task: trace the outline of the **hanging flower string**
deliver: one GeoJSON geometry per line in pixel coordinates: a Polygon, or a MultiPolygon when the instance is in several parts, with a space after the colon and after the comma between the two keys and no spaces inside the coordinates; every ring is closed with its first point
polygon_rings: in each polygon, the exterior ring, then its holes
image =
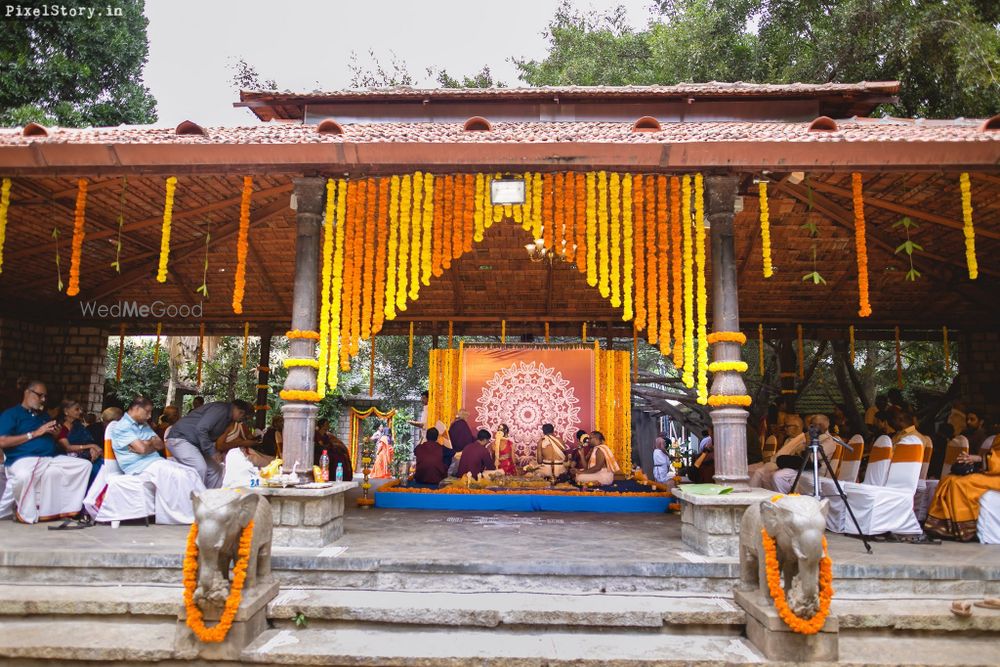
{"type": "Polygon", "coordinates": [[[762,378],[765,373],[765,364],[764,341],[764,332],[763,325],[761,322],[758,326],[758,337],[759,359],[759,373],[762,378]]]}
{"type": "Polygon", "coordinates": [[[978,265],[975,248],[975,232],[973,223],[971,197],[971,186],[968,172],[963,172],[960,176],[960,181],[962,208],[964,226],[963,231],[969,277],[972,281],[978,278],[978,265]]]}
{"type": "Polygon", "coordinates": [[[855,352],[855,329],[854,325],[849,325],[849,356],[851,365],[854,366],[855,364],[856,353],[855,352]]]}
{"type": "Polygon", "coordinates": [[[868,317],[873,313],[869,301],[869,289],[868,266],[866,239],[866,232],[861,173],[853,172],[852,177],[852,193],[855,222],[855,244],[857,259],[859,295],[859,317],[868,317]]]}
{"type": "Polygon", "coordinates": [[[657,248],[658,255],[657,262],[658,266],[657,289],[659,302],[657,307],[659,318],[657,338],[659,342],[659,349],[662,356],[667,357],[671,351],[671,336],[676,337],[676,321],[672,322],[669,309],[669,294],[671,290],[676,291],[677,282],[673,288],[669,288],[669,263],[668,228],[669,222],[667,200],[667,178],[661,174],[657,179],[656,206],[656,223],[658,239],[657,248]]]}
{"type": "Polygon", "coordinates": [[[158,269],[156,278],[158,282],[162,283],[166,282],[170,249],[170,244],[172,215],[177,179],[176,177],[172,176],[166,179],[166,191],[161,233],[161,239],[158,269]]]}
{"type": "Polygon", "coordinates": [[[121,260],[122,240],[125,216],[125,209],[127,189],[127,177],[122,177],[122,188],[119,199],[119,211],[117,219],[117,232],[115,260],[110,265],[119,275],[121,272],[121,260]]]}
{"type": "Polygon", "coordinates": [[[804,350],[803,327],[800,323],[797,327],[797,355],[798,375],[800,380],[804,380],[805,375],[804,362],[804,350]]]}
{"type": "MultiPolygon", "coordinates": [[[[703,405],[707,403],[708,393],[707,377],[708,355],[707,332],[707,298],[706,275],[706,253],[704,217],[704,187],[702,174],[698,173],[694,177],[695,191],[695,252],[697,287],[697,365],[697,402],[703,405]]],[[[739,362],[746,371],[746,363],[739,362]]]]}
{"type": "Polygon", "coordinates": [[[643,194],[645,205],[645,217],[647,221],[646,225],[649,231],[646,247],[647,256],[645,262],[649,268],[647,286],[647,341],[651,346],[659,343],[668,344],[668,341],[660,341],[659,336],[659,294],[665,285],[660,282],[658,251],[662,251],[663,237],[657,239],[657,232],[660,228],[661,214],[657,209],[656,177],[650,176],[645,179],[645,190],[643,194]]]}
{"type": "Polygon", "coordinates": [[[682,210],[681,225],[683,229],[684,279],[684,324],[683,328],[684,352],[684,363],[682,381],[686,387],[693,388],[695,383],[694,374],[695,355],[694,336],[694,269],[691,226],[691,178],[688,174],[682,178],[682,210]]]}
{"type": "Polygon", "coordinates": [[[768,197],[766,181],[762,181],[758,184],[759,190],[760,216],[760,221],[763,261],[763,275],[766,279],[772,277],[773,273],[772,261],[768,197]]]}
{"type": "Polygon", "coordinates": [[[153,366],[155,367],[159,364],[160,349],[160,345],[162,329],[162,323],[157,321],[156,328],[156,340],[154,346],[153,366]]]}
{"type": "Polygon", "coordinates": [[[243,188],[241,198],[239,229],[237,243],[237,261],[234,282],[233,300],[232,304],[234,313],[239,314],[243,312],[243,300],[245,288],[246,262],[249,243],[248,239],[250,218],[250,206],[253,189],[253,178],[247,175],[243,180],[243,188]]]}
{"type": "Polygon", "coordinates": [[[408,349],[408,361],[407,365],[409,369],[413,367],[413,349],[414,327],[414,322],[410,321],[409,326],[408,349]]]}
{"type": "Polygon", "coordinates": [[[12,183],[10,178],[3,178],[0,182],[0,274],[2,274],[3,268],[3,253],[5,242],[8,213],[12,183]]]}
{"type": "Polygon", "coordinates": [[[87,181],[79,178],[74,218],[74,225],[71,249],[71,256],[68,287],[66,292],[68,296],[75,296],[79,294],[80,269],[82,254],[82,246],[85,234],[85,214],[87,195],[87,181]]]}
{"type": "Polygon", "coordinates": [[[317,383],[317,393],[324,396],[326,392],[330,349],[331,307],[331,287],[333,275],[334,237],[335,239],[334,220],[336,209],[336,182],[332,179],[328,179],[326,183],[326,198],[324,211],[321,280],[321,298],[319,352],[317,383]]]}
{"type": "Polygon", "coordinates": [[[241,367],[245,369],[247,364],[248,355],[249,337],[249,329],[250,325],[248,321],[244,323],[243,347],[242,356],[241,367]]]}
{"type": "Polygon", "coordinates": [[[125,323],[121,323],[119,327],[119,347],[116,365],[116,383],[121,383],[123,364],[123,359],[125,352],[125,333],[126,327],[125,323]]]}
{"type": "Polygon", "coordinates": [[[675,176],[670,178],[670,189],[671,195],[670,212],[671,280],[674,287],[672,294],[672,319],[674,327],[672,356],[674,366],[679,369],[684,367],[683,345],[683,332],[682,297],[683,293],[682,276],[683,263],[682,258],[682,234],[680,196],[680,179],[675,176]]]}

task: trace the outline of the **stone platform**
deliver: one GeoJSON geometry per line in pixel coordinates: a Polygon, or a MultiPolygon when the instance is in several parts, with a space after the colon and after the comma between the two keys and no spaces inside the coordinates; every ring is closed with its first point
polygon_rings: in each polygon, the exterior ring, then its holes
{"type": "Polygon", "coordinates": [[[359,485],[356,481],[345,482],[334,482],[329,487],[317,489],[262,487],[255,490],[269,499],[273,516],[273,544],[277,546],[302,547],[322,547],[340,538],[344,534],[343,519],[345,507],[345,494],[359,485]]]}

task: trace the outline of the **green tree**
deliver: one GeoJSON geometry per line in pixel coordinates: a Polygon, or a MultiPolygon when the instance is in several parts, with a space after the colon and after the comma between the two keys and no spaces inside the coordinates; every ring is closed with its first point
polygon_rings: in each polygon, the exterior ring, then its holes
{"type": "Polygon", "coordinates": [[[990,116],[1000,108],[1000,4],[986,0],[953,0],[945,4],[934,0],[806,0],[734,0],[725,3],[712,0],[662,0],[654,5],[654,19],[645,30],[637,31],[628,25],[622,7],[607,13],[577,11],[567,1],[557,11],[547,30],[548,52],[543,60],[515,60],[521,79],[530,85],[588,85],[669,84],[718,80],[770,83],[810,83],[900,80],[899,103],[882,108],[888,114],[931,117],[990,116]]]}
{"type": "Polygon", "coordinates": [[[433,76],[440,86],[444,88],[501,88],[506,87],[505,83],[494,79],[489,66],[484,66],[479,72],[471,76],[463,76],[460,80],[452,76],[444,69],[436,70],[433,68],[428,68],[428,75],[433,76]]]}
{"type": "MultiPolygon", "coordinates": [[[[148,57],[147,20],[143,14],[144,2],[132,0],[109,0],[104,3],[90,3],[71,0],[60,5],[45,5],[71,9],[94,10],[112,15],[77,18],[59,16],[26,18],[5,17],[0,30],[0,126],[20,126],[32,121],[71,127],[153,123],[156,119],[155,99],[142,83],[142,71],[148,57]]],[[[40,7],[43,3],[20,3],[40,7]]]]}
{"type": "Polygon", "coordinates": [[[113,336],[109,341],[106,358],[105,381],[105,395],[126,406],[137,394],[147,397],[159,408],[165,404],[167,384],[169,377],[169,362],[166,348],[161,345],[159,357],[154,365],[155,341],[150,341],[139,338],[126,338],[124,354],[122,360],[122,372],[121,381],[116,381],[118,359],[120,350],[118,338],[113,336]]]}

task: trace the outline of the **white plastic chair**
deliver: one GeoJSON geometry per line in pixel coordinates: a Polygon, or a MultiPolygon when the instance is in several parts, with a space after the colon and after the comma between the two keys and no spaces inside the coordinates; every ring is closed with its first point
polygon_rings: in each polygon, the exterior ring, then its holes
{"type": "Polygon", "coordinates": [[[843,487],[863,533],[867,535],[876,535],[889,532],[905,535],[918,535],[923,533],[914,511],[914,500],[918,485],[924,447],[922,440],[916,436],[909,435],[902,438],[894,449],[885,486],[843,483],[843,487]]]}
{"type": "Polygon", "coordinates": [[[881,435],[875,441],[869,455],[868,465],[864,479],[864,484],[872,486],[885,486],[888,476],[893,451],[892,440],[888,435],[881,435]]]}

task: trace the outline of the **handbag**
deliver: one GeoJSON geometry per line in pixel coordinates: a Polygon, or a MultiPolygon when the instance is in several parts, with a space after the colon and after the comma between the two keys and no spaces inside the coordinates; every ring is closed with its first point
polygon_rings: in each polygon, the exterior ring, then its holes
{"type": "Polygon", "coordinates": [[[974,473],[977,465],[973,462],[968,462],[966,463],[958,463],[952,464],[950,474],[953,475],[964,476],[974,473]]]}

